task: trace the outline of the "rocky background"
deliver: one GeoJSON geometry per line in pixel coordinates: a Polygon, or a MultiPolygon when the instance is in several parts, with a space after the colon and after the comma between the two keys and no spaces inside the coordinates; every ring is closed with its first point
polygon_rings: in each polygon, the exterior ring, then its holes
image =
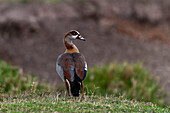
{"type": "Polygon", "coordinates": [[[78,30],[87,40],[86,42],[76,41],[75,42],[81,53],[85,55],[89,68],[96,64],[99,65],[106,64],[113,61],[116,61],[120,63],[126,61],[132,64],[139,62],[143,62],[146,68],[155,76],[159,78],[161,84],[168,95],[168,99],[170,100],[170,45],[169,41],[170,39],[170,0],[125,0],[95,0],[79,1],[67,0],[69,1],[55,2],[28,2],[24,3],[18,2],[0,2],[0,59],[8,62],[23,68],[24,72],[39,76],[39,77],[57,85],[62,83],[55,70],[55,63],[59,54],[63,53],[65,50],[62,40],[66,32],[72,29],[78,30]]]}

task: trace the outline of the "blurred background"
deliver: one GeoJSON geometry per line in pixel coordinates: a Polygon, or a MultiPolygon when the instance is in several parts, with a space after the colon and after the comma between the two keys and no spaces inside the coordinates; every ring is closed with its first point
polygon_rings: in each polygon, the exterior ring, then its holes
{"type": "Polygon", "coordinates": [[[55,70],[55,65],[58,55],[64,52],[65,50],[63,43],[63,37],[69,30],[74,29],[78,30],[86,39],[86,42],[78,41],[74,42],[81,52],[85,56],[88,63],[88,67],[92,68],[96,65],[100,66],[108,64],[115,61],[119,64],[127,62],[131,65],[138,63],[143,63],[143,65],[158,81],[163,90],[167,95],[166,99],[170,100],[170,42],[169,44],[170,36],[170,0],[101,0],[0,0],[0,59],[13,65],[22,68],[25,73],[38,76],[42,80],[46,80],[50,83],[57,85],[63,84],[55,70]]]}

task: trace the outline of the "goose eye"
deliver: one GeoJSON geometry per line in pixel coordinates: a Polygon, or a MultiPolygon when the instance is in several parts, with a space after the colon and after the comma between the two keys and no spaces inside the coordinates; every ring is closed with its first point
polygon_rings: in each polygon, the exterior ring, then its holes
{"type": "Polygon", "coordinates": [[[77,32],[73,31],[70,33],[73,35],[77,35],[77,32]]]}

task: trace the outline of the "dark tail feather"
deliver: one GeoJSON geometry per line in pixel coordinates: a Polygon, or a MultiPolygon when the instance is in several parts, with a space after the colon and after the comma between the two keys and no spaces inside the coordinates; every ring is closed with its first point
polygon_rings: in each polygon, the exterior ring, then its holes
{"type": "Polygon", "coordinates": [[[72,82],[70,82],[71,92],[73,96],[79,96],[80,94],[80,84],[76,79],[72,82]]]}

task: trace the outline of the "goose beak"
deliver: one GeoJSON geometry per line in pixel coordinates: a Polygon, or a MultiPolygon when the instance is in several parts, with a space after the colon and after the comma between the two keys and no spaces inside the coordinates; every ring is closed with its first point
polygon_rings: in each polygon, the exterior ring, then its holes
{"type": "Polygon", "coordinates": [[[80,40],[86,41],[87,40],[80,35],[76,38],[80,40]]]}

